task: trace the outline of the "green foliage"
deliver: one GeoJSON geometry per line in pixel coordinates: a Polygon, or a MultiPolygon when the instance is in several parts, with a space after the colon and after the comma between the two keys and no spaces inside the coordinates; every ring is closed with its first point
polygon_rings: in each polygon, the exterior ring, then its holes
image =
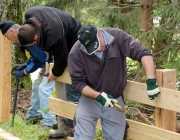
{"type": "Polygon", "coordinates": [[[152,17],[158,21],[156,25],[150,32],[152,35],[153,40],[154,42],[153,51],[156,63],[156,67],[158,68],[167,69],[176,69],[179,75],[180,62],[179,61],[180,58],[179,53],[179,45],[180,41],[179,39],[180,29],[179,31],[180,27],[179,25],[180,21],[179,15],[180,17],[180,10],[179,12],[180,6],[180,2],[177,0],[176,0],[172,2],[168,1],[157,1],[154,5],[155,8],[153,12],[152,17]]]}
{"type": "Polygon", "coordinates": [[[94,140],[104,140],[104,136],[102,130],[98,129],[96,129],[96,136],[94,140]]]}
{"type": "Polygon", "coordinates": [[[55,0],[57,1],[51,0],[47,0],[47,3],[45,5],[57,8],[64,10],[68,8],[72,8],[71,9],[75,8],[76,4],[78,0],[70,0],[72,1],[64,0],[55,0]]]}
{"type": "MultiPolygon", "coordinates": [[[[101,0],[97,1],[93,0],[38,0],[40,1],[32,0],[25,0],[20,2],[19,0],[15,0],[8,3],[9,7],[15,9],[9,5],[15,4],[18,8],[19,14],[18,20],[22,20],[20,12],[24,13],[29,7],[36,5],[45,5],[55,7],[63,10],[79,20],[80,20],[83,25],[88,24],[94,24],[99,27],[109,27],[120,28],[131,34],[134,38],[138,40],[143,37],[152,42],[152,46],[146,45],[146,46],[153,54],[156,66],[156,68],[168,68],[175,69],[179,70],[180,66],[179,57],[179,31],[180,25],[179,27],[180,20],[179,15],[180,17],[180,4],[178,0],[170,1],[155,1],[153,6],[154,8],[152,16],[155,22],[152,29],[148,31],[143,33],[139,31],[140,27],[140,16],[136,16],[140,14],[140,0],[138,0],[131,2],[125,0],[120,2],[113,0],[101,0]],[[125,5],[118,5],[123,4],[125,5]]],[[[133,80],[133,76],[137,76],[135,71],[138,67],[138,64],[133,62],[132,60],[128,60],[128,77],[133,80]]],[[[14,12],[8,11],[11,13],[14,15],[14,12]]],[[[17,21],[20,23],[22,21],[17,21]]]]}
{"type": "Polygon", "coordinates": [[[49,135],[47,131],[46,131],[42,128],[42,124],[33,125],[27,124],[25,122],[20,116],[16,115],[14,122],[14,127],[11,127],[11,123],[10,121],[5,123],[0,123],[0,128],[1,128],[6,131],[18,137],[22,140],[47,140],[48,136],[49,135]]]}
{"type": "MultiPolygon", "coordinates": [[[[0,21],[11,20],[19,24],[22,24],[22,16],[21,1],[19,0],[4,0],[0,2],[0,19],[1,19],[0,21]]],[[[17,46],[17,44],[13,43],[12,61],[13,63],[12,67],[15,65],[13,64],[20,63],[24,63],[25,61],[25,59],[20,51],[17,46]]],[[[27,75],[26,77],[21,80],[20,83],[21,87],[26,89],[30,89],[31,85],[31,81],[27,75]]],[[[14,75],[12,75],[12,88],[15,88],[16,81],[15,80],[14,75]]],[[[13,69],[12,72],[13,74],[13,69]]]]}
{"type": "MultiPolygon", "coordinates": [[[[14,127],[11,127],[11,121],[3,123],[0,123],[0,128],[18,137],[22,140],[48,140],[49,133],[48,132],[48,131],[43,129],[42,127],[42,123],[34,125],[29,124],[24,121],[20,116],[16,114],[14,122],[14,127]]],[[[104,136],[103,135],[102,130],[97,129],[96,131],[96,135],[95,140],[104,140],[104,136]]]]}
{"type": "MultiPolygon", "coordinates": [[[[17,43],[13,43],[12,54],[12,73],[14,73],[14,69],[13,68],[15,64],[20,64],[25,63],[25,62],[27,59],[25,56],[20,50],[19,45],[18,47],[17,43]]],[[[19,89],[23,88],[23,89],[27,90],[31,89],[32,85],[32,82],[30,78],[30,75],[28,75],[26,76],[22,77],[24,78],[20,78],[19,87],[19,89]]],[[[15,89],[16,84],[16,80],[14,74],[13,74],[11,78],[12,80],[12,84],[11,82],[12,88],[13,89],[15,89]]]]}

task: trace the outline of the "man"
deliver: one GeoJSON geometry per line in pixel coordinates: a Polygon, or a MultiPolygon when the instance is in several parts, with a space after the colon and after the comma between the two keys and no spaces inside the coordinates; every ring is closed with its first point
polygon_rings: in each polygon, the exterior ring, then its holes
{"type": "MultiPolygon", "coordinates": [[[[20,43],[25,46],[35,44],[37,43],[38,47],[43,50],[49,52],[49,54],[54,56],[54,65],[50,74],[48,78],[48,82],[54,80],[62,74],[64,70],[67,66],[67,60],[68,54],[73,45],[77,40],[77,33],[78,31],[81,27],[81,23],[72,17],[68,14],[56,8],[43,6],[35,6],[28,9],[25,13],[25,17],[26,21],[24,25],[19,29],[18,36],[20,43]]],[[[51,133],[49,138],[65,138],[70,135],[72,135],[74,131],[73,126],[73,121],[68,119],[66,119],[63,124],[64,125],[60,126],[56,132],[51,133]]],[[[72,86],[66,84],[66,94],[67,100],[73,102],[77,102],[79,98],[79,94],[75,92],[72,88],[72,86]]]]}
{"type": "Polygon", "coordinates": [[[76,123],[74,136],[74,140],[93,140],[95,135],[95,130],[96,124],[98,119],[101,119],[102,128],[103,130],[105,139],[110,140],[123,140],[125,129],[125,113],[118,110],[114,108],[114,103],[118,103],[122,106],[124,106],[122,97],[126,84],[126,57],[129,57],[142,63],[144,67],[146,72],[147,80],[148,95],[150,99],[154,99],[160,93],[159,89],[156,84],[155,75],[154,64],[153,60],[152,55],[148,50],[139,43],[132,39],[128,34],[123,31],[119,29],[111,28],[103,29],[97,28],[92,25],[86,25],[81,28],[78,33],[78,37],[79,41],[76,42],[70,52],[68,59],[68,69],[70,73],[72,80],[72,85],[77,92],[81,93],[76,114],[76,123]]]}
{"type": "MultiPolygon", "coordinates": [[[[46,53],[38,48],[37,45],[31,45],[33,46],[21,47],[21,48],[24,53],[27,56],[28,60],[23,64],[16,64],[17,71],[16,69],[15,74],[16,78],[21,78],[27,75],[36,71],[38,74],[34,80],[33,84],[32,85],[32,89],[31,106],[28,111],[28,115],[26,119],[27,122],[34,124],[38,122],[43,116],[43,128],[46,129],[52,128],[54,122],[56,122],[56,115],[51,113],[47,110],[49,107],[48,102],[48,98],[51,97],[55,86],[55,82],[54,81],[47,83],[47,77],[45,76],[40,75],[40,73],[44,67],[47,60],[47,58],[46,53]]],[[[21,26],[12,21],[5,21],[1,23],[0,24],[0,28],[3,35],[9,40],[18,42],[18,38],[17,34],[20,27],[21,26]]]]}

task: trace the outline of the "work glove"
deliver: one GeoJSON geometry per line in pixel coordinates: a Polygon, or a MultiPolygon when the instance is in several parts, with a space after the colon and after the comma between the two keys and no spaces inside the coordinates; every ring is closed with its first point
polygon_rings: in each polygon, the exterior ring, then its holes
{"type": "Polygon", "coordinates": [[[104,92],[103,92],[97,96],[96,100],[101,103],[104,107],[114,107],[114,103],[118,103],[118,101],[111,96],[112,95],[107,94],[104,92]]]}
{"type": "Polygon", "coordinates": [[[14,73],[16,78],[21,78],[25,76],[24,70],[19,70],[21,71],[15,71],[15,73],[14,73]]]}
{"type": "Polygon", "coordinates": [[[150,100],[156,99],[154,98],[158,96],[159,93],[160,95],[160,91],[156,83],[156,79],[148,79],[146,80],[147,88],[147,93],[150,100]]]}
{"type": "Polygon", "coordinates": [[[26,68],[27,66],[27,64],[25,63],[23,64],[15,64],[14,66],[15,70],[22,70],[26,68]]]}

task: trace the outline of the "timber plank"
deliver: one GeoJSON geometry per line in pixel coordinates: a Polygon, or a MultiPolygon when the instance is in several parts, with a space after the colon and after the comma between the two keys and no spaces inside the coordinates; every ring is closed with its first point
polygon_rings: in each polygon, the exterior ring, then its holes
{"type": "Polygon", "coordinates": [[[73,140],[73,137],[66,137],[68,138],[64,139],[65,140],[73,140]]]}
{"type": "Polygon", "coordinates": [[[9,121],[10,117],[10,112],[11,94],[11,54],[12,42],[10,41],[6,38],[0,33],[0,65],[1,63],[0,70],[0,103],[0,122],[5,122],[9,121]]]}
{"type": "Polygon", "coordinates": [[[159,87],[161,92],[155,100],[149,100],[146,91],[146,84],[141,83],[137,82],[129,81],[128,79],[127,84],[127,85],[124,91],[124,98],[130,100],[145,104],[157,107],[162,108],[173,111],[178,112],[180,112],[180,91],[178,91],[171,89],[159,87]]]}
{"type": "MultiPolygon", "coordinates": [[[[130,100],[145,104],[157,107],[162,108],[173,111],[178,112],[180,112],[180,91],[178,91],[171,89],[160,87],[159,86],[161,93],[155,100],[149,100],[146,91],[146,84],[132,81],[127,80],[127,85],[124,91],[124,98],[130,100]]],[[[71,84],[71,79],[67,67],[64,72],[56,81],[65,83],[70,84],[71,84]]]]}
{"type": "MultiPolygon", "coordinates": [[[[68,84],[71,84],[71,80],[69,72],[68,73],[68,68],[66,67],[62,75],[57,78],[56,81],[68,84]]],[[[50,63],[49,73],[50,71],[51,73],[51,69],[53,68],[54,63],[50,63]]],[[[46,70],[48,67],[48,63],[46,63],[46,70]]]]}
{"type": "MultiPolygon", "coordinates": [[[[180,134],[166,130],[152,126],[130,120],[127,119],[128,123],[129,123],[130,127],[128,130],[128,138],[132,138],[132,140],[176,140],[180,139],[180,134]]],[[[77,108],[77,104],[72,104],[74,103],[67,102],[63,100],[51,97],[49,99],[49,106],[50,112],[51,112],[58,115],[71,119],[73,119],[75,112],[77,108]]],[[[99,122],[98,120],[97,127],[97,128],[101,128],[100,120],[99,122]]]]}
{"type": "Polygon", "coordinates": [[[164,129],[149,125],[134,121],[130,120],[127,119],[127,123],[128,121],[130,128],[129,126],[128,133],[128,138],[132,139],[133,140],[179,140],[180,138],[180,134],[170,131],[164,129]]]}
{"type": "Polygon", "coordinates": [[[21,139],[7,132],[0,128],[0,138],[3,138],[5,140],[19,140],[21,139]]]}

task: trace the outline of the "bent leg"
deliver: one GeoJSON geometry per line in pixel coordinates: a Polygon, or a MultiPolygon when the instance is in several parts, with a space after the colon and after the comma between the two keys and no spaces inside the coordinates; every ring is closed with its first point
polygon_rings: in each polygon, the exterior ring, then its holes
{"type": "Polygon", "coordinates": [[[82,95],[81,95],[78,106],[76,113],[76,123],[75,127],[74,140],[94,140],[96,127],[97,121],[100,117],[100,114],[102,110],[102,106],[103,105],[99,106],[94,99],[89,98],[82,95]]]}
{"type": "MultiPolygon", "coordinates": [[[[102,126],[103,131],[105,139],[108,140],[123,140],[125,131],[126,122],[125,118],[125,113],[120,111],[115,108],[107,107],[109,108],[104,108],[104,112],[101,120],[102,126]]],[[[124,107],[124,105],[123,101],[121,97],[120,97],[118,98],[117,99],[119,104],[124,107]]]]}

